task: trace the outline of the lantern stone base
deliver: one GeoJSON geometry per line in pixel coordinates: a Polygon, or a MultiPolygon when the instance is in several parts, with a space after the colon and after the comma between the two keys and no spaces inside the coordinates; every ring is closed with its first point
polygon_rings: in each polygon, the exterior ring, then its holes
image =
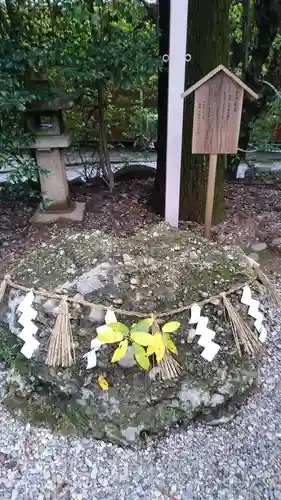
{"type": "Polygon", "coordinates": [[[65,165],[62,150],[58,148],[48,148],[50,149],[36,150],[36,158],[39,169],[40,181],[43,199],[45,206],[49,206],[51,210],[55,211],[60,210],[69,210],[69,191],[65,165]]]}
{"type": "Polygon", "coordinates": [[[75,221],[80,222],[83,220],[85,209],[85,203],[81,202],[74,202],[68,210],[45,210],[39,209],[35,214],[32,219],[34,223],[47,223],[56,221],[61,219],[75,221]]]}
{"type": "Polygon", "coordinates": [[[65,164],[63,154],[63,150],[54,143],[54,137],[47,137],[44,144],[40,144],[41,148],[36,150],[36,157],[38,166],[40,167],[39,172],[44,208],[40,208],[33,217],[33,222],[38,223],[47,223],[63,219],[75,221],[82,221],[85,209],[85,203],[73,202],[69,199],[69,190],[65,164]]]}

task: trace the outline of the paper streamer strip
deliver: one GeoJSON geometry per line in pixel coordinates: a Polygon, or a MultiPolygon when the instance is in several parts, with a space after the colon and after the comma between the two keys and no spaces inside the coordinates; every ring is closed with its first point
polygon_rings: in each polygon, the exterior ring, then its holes
{"type": "Polygon", "coordinates": [[[34,299],[34,294],[30,290],[20,304],[17,309],[21,313],[22,313],[18,321],[21,326],[23,326],[23,329],[18,336],[22,340],[25,342],[21,350],[21,352],[26,358],[30,359],[40,344],[34,337],[38,330],[38,328],[33,322],[36,318],[38,313],[32,306],[34,299]]]}
{"type": "Polygon", "coordinates": [[[241,303],[249,307],[248,314],[256,320],[254,325],[259,334],[259,342],[264,343],[267,337],[267,331],[263,323],[264,319],[264,315],[259,309],[261,303],[257,300],[252,298],[252,293],[250,288],[247,284],[243,290],[242,298],[241,299],[241,303]]]}
{"type": "Polygon", "coordinates": [[[219,345],[213,341],[215,337],[215,332],[207,327],[209,320],[206,316],[201,316],[201,308],[198,304],[194,304],[191,308],[191,317],[189,321],[191,325],[197,324],[195,331],[195,335],[199,335],[198,345],[205,348],[201,354],[204,359],[210,362],[215,358],[220,349],[219,345]]]}
{"type": "MultiPolygon", "coordinates": [[[[86,369],[91,369],[96,367],[97,363],[97,352],[101,347],[104,344],[98,339],[96,338],[91,341],[91,350],[82,357],[86,359],[87,359],[87,365],[86,369]]],[[[100,327],[99,326],[96,330],[98,334],[103,332],[106,331],[110,330],[109,326],[108,325],[112,323],[116,323],[117,319],[115,313],[110,309],[107,310],[105,317],[105,324],[100,327]]]]}
{"type": "Polygon", "coordinates": [[[35,351],[36,351],[40,344],[34,337],[30,337],[24,344],[21,350],[21,353],[28,359],[30,359],[33,355],[35,351]]]}

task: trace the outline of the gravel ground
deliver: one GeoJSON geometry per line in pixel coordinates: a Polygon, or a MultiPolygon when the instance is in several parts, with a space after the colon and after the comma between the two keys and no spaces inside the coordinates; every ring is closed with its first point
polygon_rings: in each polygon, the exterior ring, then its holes
{"type": "MultiPolygon", "coordinates": [[[[174,432],[142,451],[125,450],[112,445],[88,439],[55,436],[45,429],[39,429],[15,420],[0,406],[0,500],[45,500],[84,500],[137,500],[141,499],[186,500],[281,500],[281,315],[274,317],[275,331],[271,329],[270,340],[262,369],[262,384],[260,390],[250,398],[232,422],[220,427],[209,427],[198,425],[185,431],[174,432]]],[[[0,376],[0,388],[3,393],[4,370],[0,376]]]]}

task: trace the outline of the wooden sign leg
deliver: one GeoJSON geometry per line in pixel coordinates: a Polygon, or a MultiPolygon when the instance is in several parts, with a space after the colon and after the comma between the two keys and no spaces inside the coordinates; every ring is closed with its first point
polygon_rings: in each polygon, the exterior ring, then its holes
{"type": "Polygon", "coordinates": [[[213,209],[214,198],[215,188],[216,177],[217,159],[217,154],[211,154],[209,160],[209,170],[208,177],[207,196],[206,204],[205,219],[205,237],[210,240],[210,234],[212,221],[213,209]]]}

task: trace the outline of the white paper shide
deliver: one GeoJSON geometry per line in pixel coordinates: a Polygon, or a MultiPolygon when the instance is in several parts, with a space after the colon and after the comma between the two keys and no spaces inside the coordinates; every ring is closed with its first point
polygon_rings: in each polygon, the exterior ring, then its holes
{"type": "Polygon", "coordinates": [[[21,313],[21,315],[18,320],[19,323],[23,328],[18,337],[25,342],[21,350],[21,352],[26,358],[30,359],[33,355],[36,350],[39,346],[39,341],[34,337],[38,331],[38,327],[33,322],[37,316],[37,312],[32,306],[34,299],[34,295],[32,291],[29,291],[16,310],[21,313]]]}
{"type": "MultiPolygon", "coordinates": [[[[87,369],[91,369],[96,367],[97,363],[97,352],[101,347],[104,344],[97,338],[96,338],[91,341],[91,350],[83,356],[86,360],[87,358],[87,369]]],[[[97,333],[97,334],[101,333],[110,329],[108,325],[112,323],[116,323],[117,319],[115,313],[111,310],[109,308],[105,316],[105,324],[101,326],[96,329],[97,333]]]]}
{"type": "Polygon", "coordinates": [[[206,316],[201,316],[201,307],[197,304],[193,304],[191,308],[191,316],[189,322],[190,325],[197,325],[195,331],[195,335],[199,335],[198,345],[204,348],[201,355],[204,359],[210,362],[215,358],[219,351],[220,347],[214,340],[216,333],[212,330],[207,327],[209,320],[206,316]]]}
{"type": "Polygon", "coordinates": [[[243,290],[242,298],[241,299],[241,303],[249,307],[248,312],[249,315],[256,320],[254,324],[256,329],[259,334],[259,342],[264,343],[267,337],[267,331],[263,323],[264,319],[264,315],[259,309],[261,303],[257,300],[252,298],[252,293],[249,285],[246,285],[243,290]]]}

